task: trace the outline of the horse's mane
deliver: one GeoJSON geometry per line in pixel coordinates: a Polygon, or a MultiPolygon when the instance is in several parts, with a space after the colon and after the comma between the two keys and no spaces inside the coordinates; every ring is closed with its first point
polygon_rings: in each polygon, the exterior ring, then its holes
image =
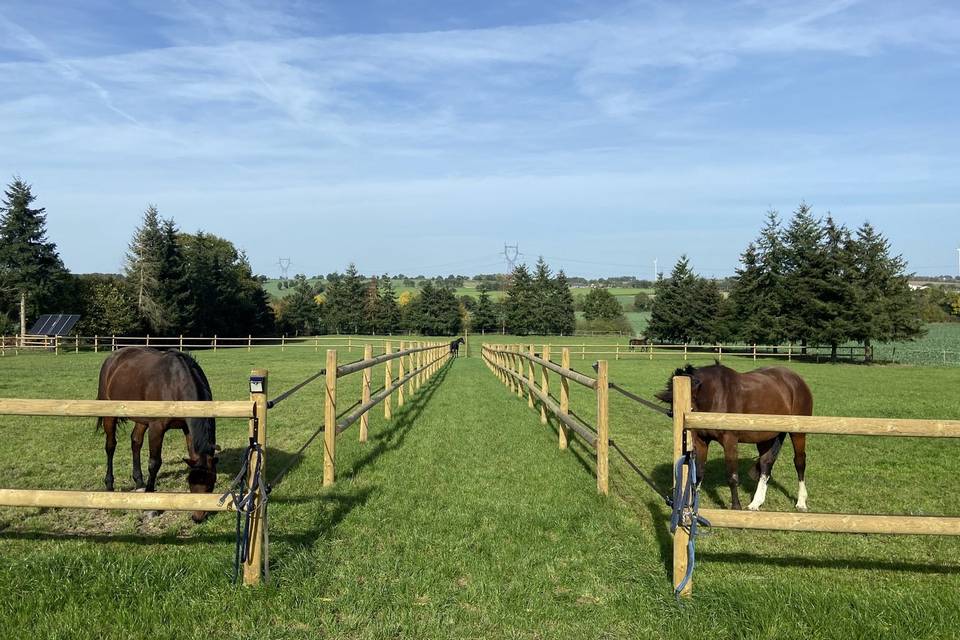
{"type": "MultiPolygon", "coordinates": [[[[167,353],[179,359],[188,369],[195,384],[199,400],[212,400],[212,393],[209,382],[204,372],[192,354],[179,351],[168,351],[167,353]]],[[[215,423],[214,418],[197,418],[195,423],[198,428],[191,429],[193,440],[194,450],[200,453],[213,453],[216,444],[215,423]]]]}
{"type": "Polygon", "coordinates": [[[715,364],[704,367],[695,367],[691,364],[687,364],[685,367],[677,368],[667,380],[664,390],[654,395],[656,398],[667,404],[673,405],[673,377],[680,376],[687,376],[693,378],[701,371],[717,367],[721,370],[728,369],[719,360],[715,360],[715,364]]]}

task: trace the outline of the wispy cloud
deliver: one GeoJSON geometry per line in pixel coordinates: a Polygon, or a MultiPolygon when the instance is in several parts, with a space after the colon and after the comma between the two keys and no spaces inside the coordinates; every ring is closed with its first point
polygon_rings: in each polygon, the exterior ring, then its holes
{"type": "MultiPolygon", "coordinates": [[[[76,42],[80,37],[42,26],[28,30],[0,9],[0,31],[10,56],[0,56],[0,130],[8,144],[0,169],[39,177],[49,205],[75,203],[113,189],[112,212],[134,218],[146,201],[168,202],[183,225],[233,228],[271,205],[297,221],[320,216],[325,232],[350,235],[357,218],[387,222],[399,215],[433,225],[464,209],[474,217],[453,224],[452,235],[468,233],[478,216],[508,224],[512,216],[527,216],[529,228],[555,227],[554,254],[565,229],[581,229],[579,214],[623,228],[694,218],[715,229],[720,215],[759,215],[769,204],[830,197],[857,215],[868,213],[879,182],[891,200],[922,208],[935,191],[939,203],[960,202],[949,175],[956,172],[957,117],[944,105],[957,101],[960,12],[951,4],[745,2],[738,4],[629,3],[559,21],[491,26],[450,29],[423,20],[422,28],[402,31],[345,32],[335,4],[183,1],[147,4],[123,17],[141,30],[151,29],[150,45],[53,50],[49,42],[76,42]]],[[[248,251],[267,268],[275,251],[257,237],[248,251]]],[[[94,257],[62,240],[81,268],[99,268],[94,257]]],[[[714,252],[712,262],[734,261],[741,244],[714,252]]],[[[356,246],[347,241],[328,269],[348,260],[356,246]]],[[[681,222],[677,222],[674,254],[688,249],[681,222]]],[[[309,238],[287,238],[294,250],[309,251],[309,238]]],[[[118,34],[105,25],[96,36],[107,43],[118,34]]]]}

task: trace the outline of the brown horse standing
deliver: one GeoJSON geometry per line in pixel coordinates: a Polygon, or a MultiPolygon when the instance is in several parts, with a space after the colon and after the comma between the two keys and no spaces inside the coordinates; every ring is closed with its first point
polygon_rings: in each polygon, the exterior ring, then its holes
{"type": "MultiPolygon", "coordinates": [[[[100,371],[98,400],[190,401],[213,400],[206,376],[193,358],[186,354],[172,351],[162,351],[147,347],[127,347],[115,352],[104,361],[100,371]]],[[[133,479],[137,489],[154,492],[158,472],[162,462],[161,453],[164,434],[171,428],[183,429],[186,439],[187,457],[183,460],[189,466],[188,484],[192,493],[211,493],[216,480],[215,423],[214,418],[134,418],[135,425],[131,432],[133,479]],[[144,435],[148,431],[149,437],[148,481],[144,484],[141,468],[140,457],[144,435]]],[[[113,459],[116,446],[116,426],[119,420],[115,417],[104,416],[97,420],[105,431],[107,466],[105,484],[107,492],[114,489],[113,459]]],[[[206,512],[194,512],[193,521],[200,522],[206,516],[206,512]]]]}
{"type": "MultiPolygon", "coordinates": [[[[764,367],[743,374],[717,363],[706,367],[677,369],[675,375],[689,376],[691,380],[693,410],[705,412],[787,415],[812,415],[813,401],[809,387],[799,375],[784,367],[764,367]]],[[[786,434],[766,431],[691,430],[696,457],[698,478],[702,481],[710,441],[718,441],[723,448],[731,495],[731,509],[739,509],[737,441],[756,444],[760,458],[751,470],[751,476],[759,477],[757,491],[747,509],[759,510],[765,499],[767,486],[773,467],[786,434]]],[[[805,434],[790,434],[794,450],[794,460],[799,482],[796,508],[806,512],[807,491],[805,485],[805,434]]],[[[666,389],[655,397],[672,404],[672,378],[666,389]]]]}

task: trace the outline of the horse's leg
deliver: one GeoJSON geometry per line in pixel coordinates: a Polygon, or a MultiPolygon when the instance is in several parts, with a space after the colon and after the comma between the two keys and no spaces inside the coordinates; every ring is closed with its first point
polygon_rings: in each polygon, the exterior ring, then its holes
{"type": "Polygon", "coordinates": [[[775,446],[778,440],[781,436],[768,441],[757,443],[759,458],[755,466],[758,471],[758,484],[753,499],[747,507],[749,510],[758,511],[763,504],[765,500],[768,482],[772,474],[772,468],[775,462],[777,453],[779,446],[775,446]]]}
{"type": "Polygon", "coordinates": [[[142,473],[141,456],[144,434],[148,428],[148,424],[137,422],[131,431],[132,470],[133,474],[133,480],[135,484],[135,490],[142,491],[145,486],[142,473]]]}
{"type": "Polygon", "coordinates": [[[738,472],[737,439],[727,432],[721,441],[724,451],[725,464],[727,472],[729,485],[731,490],[731,509],[738,510],[742,509],[738,493],[738,487],[739,483],[738,472]]]}
{"type": "Polygon", "coordinates": [[[194,450],[191,435],[188,424],[184,421],[182,428],[185,438],[187,457],[188,464],[192,465],[197,463],[198,457],[194,450]]]}
{"type": "MultiPolygon", "coordinates": [[[[704,478],[706,460],[708,455],[709,441],[695,435],[693,437],[693,446],[695,455],[697,482],[697,488],[703,482],[704,478]]],[[[697,432],[691,432],[693,435],[697,432]]]]}
{"type": "Polygon", "coordinates": [[[146,492],[154,492],[158,473],[162,463],[162,444],[167,425],[161,422],[153,422],[148,430],[149,447],[148,480],[146,486],[146,492]]]}
{"type": "Polygon", "coordinates": [[[104,479],[106,491],[114,491],[114,478],[113,463],[116,446],[116,427],[117,419],[113,417],[103,417],[101,423],[103,427],[105,435],[105,448],[107,467],[106,474],[104,479]]]}
{"type": "Polygon", "coordinates": [[[801,433],[793,433],[791,437],[794,450],[794,461],[799,483],[796,508],[801,511],[807,511],[807,490],[805,484],[805,467],[806,463],[805,444],[805,434],[801,433]]]}

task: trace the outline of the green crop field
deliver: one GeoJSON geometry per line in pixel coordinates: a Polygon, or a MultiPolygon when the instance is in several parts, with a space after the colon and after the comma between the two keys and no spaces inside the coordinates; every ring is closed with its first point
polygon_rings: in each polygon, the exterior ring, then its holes
{"type": "MultiPolygon", "coordinates": [[[[948,638],[960,631],[960,540],[943,537],[896,537],[715,530],[700,538],[693,599],[679,606],[670,593],[668,510],[611,449],[611,497],[596,496],[592,454],[578,444],[559,452],[555,425],[541,426],[538,415],[501,385],[478,358],[481,338],[471,335],[472,357],[458,359],[440,373],[386,423],[379,407],[371,414],[370,442],[360,445],[355,426],[339,438],[337,485],[323,489],[320,449],[314,444],[270,496],[271,584],[253,589],[230,585],[235,521],[224,514],[194,526],[186,513],[168,513],[151,520],[136,512],[0,508],[0,605],[6,637],[57,638],[736,638],[948,638]]],[[[810,436],[807,479],[812,511],[960,515],[957,444],[950,440],[810,436]]],[[[792,364],[814,390],[816,414],[959,419],[960,368],[792,364]]],[[[103,439],[90,419],[0,417],[6,445],[0,451],[0,488],[101,489],[104,473],[103,439]]],[[[0,397],[94,398],[101,353],[21,355],[2,358],[0,397]]],[[[310,349],[198,352],[217,399],[244,399],[250,368],[269,368],[271,397],[321,368],[323,355],[310,349]]],[[[650,471],[661,486],[670,485],[671,422],[611,391],[611,438],[641,467],[650,471]]],[[[269,412],[268,474],[287,462],[323,416],[322,382],[316,382],[269,412]]],[[[680,359],[610,361],[610,379],[646,397],[662,388],[680,359]]],[[[223,448],[218,489],[236,472],[247,429],[240,421],[219,420],[217,438],[223,448]]],[[[787,444],[775,472],[764,509],[792,511],[797,483],[787,444]]],[[[170,432],[159,482],[160,490],[185,490],[182,438],[170,432]]],[[[704,504],[724,507],[730,500],[719,449],[713,446],[703,487],[704,504]]],[[[571,408],[592,424],[596,402],[588,390],[572,384],[571,408]]],[[[116,461],[118,490],[131,490],[129,450],[121,439],[116,461]]],[[[358,398],[360,381],[358,374],[340,382],[341,406],[358,398]]],[[[742,498],[754,488],[745,471],[756,450],[742,446],[742,498]]],[[[748,360],[723,359],[740,370],[754,367],[748,360]]],[[[610,339],[577,338],[578,343],[602,344],[610,339]]],[[[574,360],[574,366],[589,372],[589,361],[574,360]]]]}

